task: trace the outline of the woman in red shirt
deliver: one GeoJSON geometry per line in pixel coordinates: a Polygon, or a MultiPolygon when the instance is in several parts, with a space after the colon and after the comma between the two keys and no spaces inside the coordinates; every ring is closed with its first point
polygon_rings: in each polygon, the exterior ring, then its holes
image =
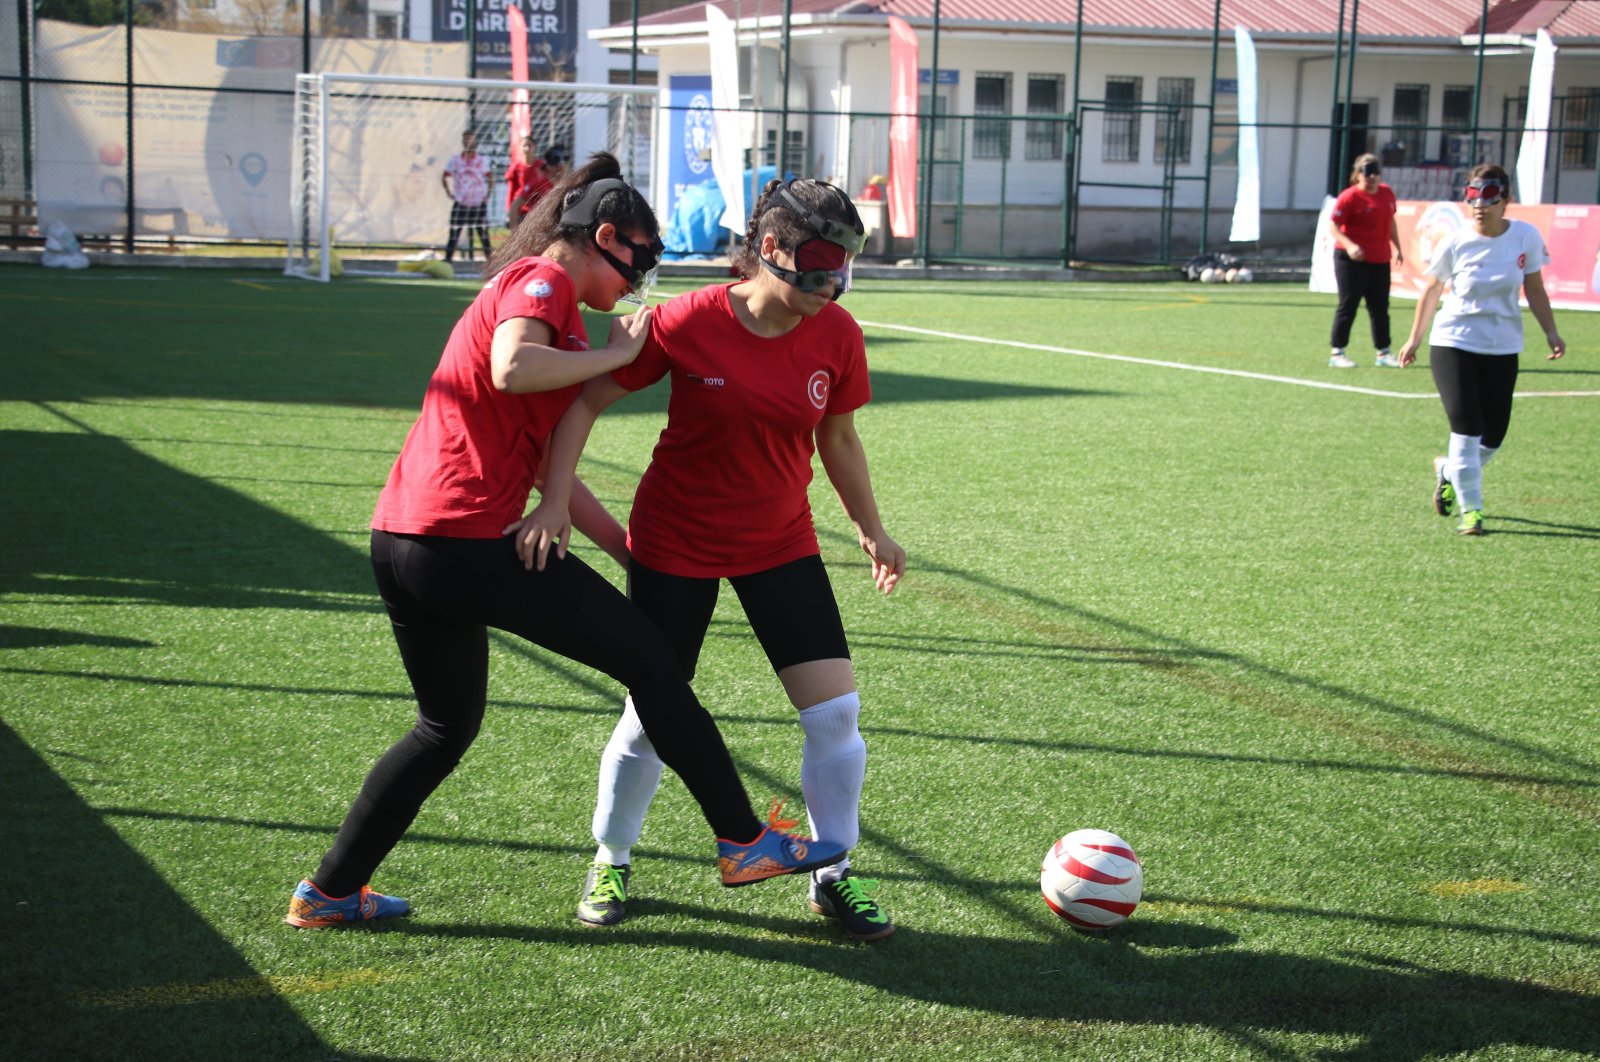
{"type": "MultiPolygon", "coordinates": [[[[535,570],[521,562],[516,546],[528,523],[521,515],[545,457],[549,435],[585,381],[633,362],[647,335],[650,310],[614,319],[606,347],[590,350],[578,304],[605,311],[648,282],[661,250],[658,224],[646,200],[622,180],[616,158],[602,152],[555,189],[489,263],[490,279],[458,320],[427,390],[422,409],[387,480],[372,520],[371,549],[375,577],[419,705],[416,724],[373,767],[318,871],[296,888],[286,922],[311,929],[409,912],[407,901],[371,891],[367,881],[437,786],[454,770],[478,732],[486,707],[489,626],[504,630],[608,674],[630,689],[639,720],[661,757],[681,775],[716,833],[723,884],[738,885],[838,861],[846,850],[760,825],[714,723],[681,676],[673,644],[609,583],[575,556],[561,556],[535,570]]],[[[579,529],[619,560],[626,557],[623,531],[584,487],[570,480],[563,484],[579,529]]]]}
{"type": "MultiPolygon", "coordinates": [[[[844,191],[820,181],[770,182],[755,209],[743,252],[734,259],[742,280],[679,296],[657,310],[644,350],[632,364],[587,382],[553,437],[548,483],[518,548],[536,565],[568,535],[567,493],[583,445],[597,415],[620,397],[671,375],[668,420],[635,496],[628,532],[630,598],[673,640],[685,677],[691,679],[723,578],[728,579],[798,716],[805,736],[800,774],[814,837],[849,849],[856,844],[867,750],[858,729],[860,705],[842,621],[822,561],[807,494],[816,452],[868,556],[877,589],[890,593],[905,571],[906,553],[883,529],[852,414],[871,398],[862,331],[836,300],[849,287],[852,257],[863,247],[863,225],[844,191]]],[[[594,832],[599,846],[578,911],[580,920],[595,926],[622,921],[632,851],[661,772],[659,753],[636,719],[634,696],[603,754],[594,832]]],[[[850,875],[846,859],[811,884],[811,910],[840,920],[853,939],[876,939],[893,933],[894,925],[871,895],[879,883],[850,875]]]]}
{"type": "Polygon", "coordinates": [[[1332,331],[1329,367],[1352,368],[1357,363],[1347,356],[1346,349],[1359,303],[1365,299],[1378,367],[1399,368],[1401,363],[1391,355],[1389,308],[1391,246],[1395,264],[1404,264],[1395,218],[1397,206],[1392,187],[1380,182],[1381,167],[1375,154],[1362,154],[1354,162],[1349,186],[1338,196],[1328,223],[1337,244],[1334,266],[1339,295],[1332,331]]]}
{"type": "Polygon", "coordinates": [[[552,189],[547,168],[547,161],[536,154],[536,140],[530,134],[521,141],[521,160],[513,160],[505,174],[507,221],[508,227],[514,229],[530,211],[535,203],[552,189]]]}

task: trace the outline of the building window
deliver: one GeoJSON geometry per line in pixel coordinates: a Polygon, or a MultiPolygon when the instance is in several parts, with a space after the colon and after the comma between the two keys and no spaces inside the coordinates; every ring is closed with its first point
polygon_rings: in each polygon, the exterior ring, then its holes
{"type": "Polygon", "coordinates": [[[1428,116],[1429,86],[1420,84],[1402,84],[1395,87],[1393,100],[1392,139],[1382,152],[1384,164],[1415,164],[1424,157],[1424,143],[1428,116]]]}
{"type": "Polygon", "coordinates": [[[973,125],[973,156],[982,159],[1009,159],[1011,96],[1011,75],[1007,73],[980,73],[974,76],[974,113],[977,117],[973,125]]]}
{"type": "Polygon", "coordinates": [[[1159,78],[1158,83],[1158,102],[1164,109],[1159,113],[1155,153],[1155,161],[1162,162],[1172,160],[1183,165],[1191,161],[1194,78],[1159,78]]]}
{"type": "Polygon", "coordinates": [[[373,37],[380,39],[397,39],[399,35],[399,17],[395,15],[375,15],[374,21],[373,37]]]}
{"type": "Polygon", "coordinates": [[[1600,88],[1574,88],[1561,102],[1561,145],[1560,154],[1563,166],[1587,169],[1596,168],[1597,142],[1600,135],[1600,88]]]}
{"type": "Polygon", "coordinates": [[[1142,77],[1111,76],[1106,79],[1105,97],[1106,105],[1102,146],[1103,160],[1109,162],[1139,162],[1140,132],[1140,113],[1137,109],[1142,98],[1142,77]]]}
{"type": "Polygon", "coordinates": [[[1029,75],[1027,95],[1027,113],[1038,118],[1031,118],[1026,124],[1025,158],[1029,160],[1057,160],[1063,158],[1064,132],[1064,120],[1061,116],[1064,91],[1064,77],[1060,75],[1029,75]]]}

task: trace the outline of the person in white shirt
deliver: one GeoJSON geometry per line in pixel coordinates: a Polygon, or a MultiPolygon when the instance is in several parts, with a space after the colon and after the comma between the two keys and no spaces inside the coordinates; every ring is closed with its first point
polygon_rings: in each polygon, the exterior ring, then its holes
{"type": "Polygon", "coordinates": [[[444,261],[452,262],[462,230],[466,230],[465,256],[469,261],[472,256],[473,233],[476,232],[486,261],[491,257],[487,221],[487,201],[489,189],[490,160],[477,151],[477,135],[469,129],[462,135],[462,151],[449,159],[441,176],[441,182],[452,202],[444,261]]]}
{"type": "Polygon", "coordinates": [[[1541,233],[1529,223],[1504,218],[1511,182],[1502,166],[1483,164],[1470,171],[1464,195],[1473,222],[1441,247],[1427,271],[1430,278],[1419,299],[1410,335],[1398,354],[1401,366],[1413,363],[1429,322],[1430,367],[1450,425],[1449,452],[1434,459],[1434,510],[1447,517],[1460,505],[1459,534],[1483,535],[1482,471],[1501,446],[1508,429],[1524,331],[1518,292],[1525,294],[1528,306],[1544,333],[1553,360],[1563,356],[1566,349],[1555,322],[1540,270],[1550,259],[1541,233]]]}

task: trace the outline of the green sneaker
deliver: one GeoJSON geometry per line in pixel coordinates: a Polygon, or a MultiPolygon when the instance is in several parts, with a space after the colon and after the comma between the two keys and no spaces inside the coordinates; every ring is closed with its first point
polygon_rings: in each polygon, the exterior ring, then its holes
{"type": "Polygon", "coordinates": [[[616,925],[626,918],[625,900],[630,871],[629,865],[615,866],[595,861],[589,868],[584,887],[584,895],[577,909],[578,920],[585,925],[600,927],[616,925]]]}
{"type": "Polygon", "coordinates": [[[1436,514],[1442,517],[1449,517],[1454,509],[1456,497],[1455,488],[1446,477],[1444,470],[1447,458],[1439,455],[1433,461],[1436,484],[1433,496],[1433,507],[1436,514]]]}
{"type": "Polygon", "coordinates": [[[880,939],[894,933],[895,927],[887,914],[870,895],[880,887],[879,881],[856,877],[846,870],[844,876],[837,881],[824,883],[813,878],[810,887],[809,907],[812,912],[827,917],[841,919],[846,935],[853,939],[867,941],[880,939]]]}
{"type": "Polygon", "coordinates": [[[1462,513],[1457,529],[1459,534],[1471,536],[1482,536],[1485,532],[1483,520],[1483,513],[1479,510],[1469,510],[1462,513]]]}

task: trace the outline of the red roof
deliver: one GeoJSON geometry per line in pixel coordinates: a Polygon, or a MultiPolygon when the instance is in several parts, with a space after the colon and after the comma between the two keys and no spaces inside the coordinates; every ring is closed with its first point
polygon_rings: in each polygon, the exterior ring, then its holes
{"type": "MultiPolygon", "coordinates": [[[[1358,34],[1362,38],[1449,39],[1478,34],[1482,0],[1370,0],[1359,6],[1358,34]]],[[[1353,0],[1222,0],[1220,25],[1225,34],[1238,24],[1258,34],[1333,38],[1337,34],[1341,8],[1348,33],[1353,0]]],[[[1084,29],[1093,32],[1210,33],[1215,12],[1215,0],[1081,0],[1084,29]]],[[[1577,0],[1491,0],[1486,32],[1528,35],[1543,27],[1558,41],[1600,37],[1600,3],[1577,0]]],[[[1016,24],[1047,26],[1069,30],[1076,24],[1080,0],[939,0],[940,28],[956,29],[1016,24]]],[[[931,26],[935,0],[790,0],[791,17],[813,23],[868,21],[895,14],[918,26],[931,26]]],[[[785,0],[713,0],[730,18],[781,18],[785,0]]],[[[703,22],[705,3],[695,3],[641,19],[641,27],[661,28],[703,22]]]]}

